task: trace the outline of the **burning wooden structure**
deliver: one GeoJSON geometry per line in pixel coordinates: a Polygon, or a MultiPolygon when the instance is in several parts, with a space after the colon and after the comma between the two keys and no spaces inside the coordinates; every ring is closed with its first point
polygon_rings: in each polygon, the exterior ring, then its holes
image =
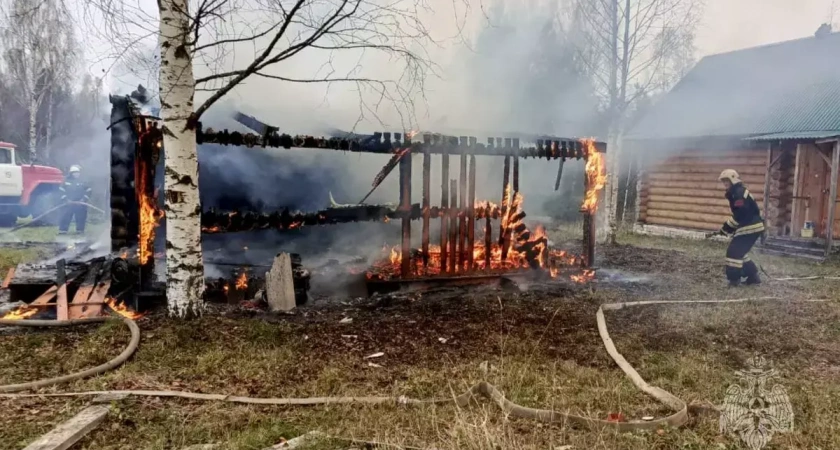
{"type": "MultiPolygon", "coordinates": [[[[202,228],[205,233],[225,233],[265,229],[290,230],[305,226],[367,221],[401,220],[401,246],[390,251],[382,264],[376,264],[368,274],[369,281],[412,280],[428,277],[452,277],[482,274],[498,274],[516,270],[543,268],[556,275],[561,266],[576,266],[580,271],[591,268],[594,258],[594,217],[598,194],[605,179],[603,159],[605,144],[585,139],[533,138],[524,146],[518,138],[488,138],[485,144],[474,137],[425,134],[417,141],[412,133],[377,133],[367,136],[321,138],[283,134],[252,119],[259,134],[212,130],[197,124],[197,143],[257,147],[320,149],[392,155],[391,159],[374,183],[375,187],[393,169],[399,166],[400,190],[398,205],[339,205],[309,213],[286,210],[271,212],[209,210],[202,213],[202,228]],[[587,175],[586,197],[581,208],[585,222],[583,256],[577,257],[550,250],[544,228],[529,230],[523,221],[522,198],[519,188],[521,158],[540,158],[551,160],[577,159],[586,161],[587,175]],[[505,173],[499,190],[500,204],[476,200],[476,155],[504,157],[505,173]],[[414,155],[422,155],[423,173],[423,198],[416,204],[411,199],[411,168],[414,155]],[[440,204],[432,205],[430,185],[433,155],[439,155],[443,182],[440,204]],[[422,230],[422,245],[418,250],[411,247],[412,221],[420,221],[422,230]],[[433,243],[430,222],[439,219],[441,226],[439,242],[433,243]],[[450,158],[457,158],[458,174],[450,174],[450,158]],[[498,229],[494,233],[492,219],[499,221],[498,229]],[[483,238],[475,236],[477,227],[483,231],[483,238]]],[[[155,277],[155,254],[162,254],[161,237],[164,220],[158,192],[162,190],[162,135],[153,112],[144,107],[142,91],[129,97],[112,97],[112,171],[111,194],[112,220],[112,251],[138,264],[142,290],[148,290],[155,277]]],[[[296,287],[308,283],[308,275],[295,278],[296,287]]],[[[244,123],[245,116],[236,119],[244,123]]]]}

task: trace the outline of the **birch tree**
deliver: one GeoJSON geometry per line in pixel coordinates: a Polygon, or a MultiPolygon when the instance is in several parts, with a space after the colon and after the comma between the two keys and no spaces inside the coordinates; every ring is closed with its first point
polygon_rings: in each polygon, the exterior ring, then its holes
{"type": "MultiPolygon", "coordinates": [[[[424,7],[421,0],[158,0],[158,24],[153,27],[147,19],[153,13],[133,10],[131,4],[96,3],[101,13],[111,21],[112,31],[130,28],[136,34],[157,35],[160,50],[159,73],[161,116],[164,130],[167,298],[170,315],[180,317],[199,316],[203,310],[204,275],[202,261],[196,127],[201,116],[215,103],[247,80],[257,77],[287,83],[351,83],[401,107],[410,106],[412,94],[422,90],[424,79],[434,66],[420,53],[431,38],[417,16],[424,7]],[[365,53],[381,53],[391,58],[390,64],[402,66],[401,75],[393,79],[362,75],[364,67],[357,64],[342,72],[332,63],[335,56],[344,54],[361,58],[365,53]],[[287,74],[295,71],[295,62],[306,54],[324,58],[323,70],[311,77],[297,77],[287,74]],[[205,97],[195,104],[196,91],[205,97]]],[[[372,113],[376,114],[376,104],[365,106],[372,113]]]]}
{"type": "Polygon", "coordinates": [[[579,27],[576,31],[579,53],[600,94],[608,122],[608,141],[607,164],[608,179],[604,209],[608,216],[600,228],[608,242],[614,242],[617,230],[616,212],[618,204],[619,179],[622,151],[620,143],[628,113],[638,100],[648,95],[668,89],[684,75],[693,62],[694,37],[702,6],[701,0],[577,0],[573,13],[579,27]]]}
{"type": "Polygon", "coordinates": [[[28,110],[29,120],[28,146],[31,161],[37,159],[38,137],[38,113],[44,100],[55,84],[60,82],[69,75],[67,64],[75,57],[73,43],[73,29],[69,14],[63,3],[56,0],[12,0],[9,4],[3,4],[3,14],[7,24],[2,33],[2,43],[5,74],[15,86],[14,95],[17,102],[28,110]]]}

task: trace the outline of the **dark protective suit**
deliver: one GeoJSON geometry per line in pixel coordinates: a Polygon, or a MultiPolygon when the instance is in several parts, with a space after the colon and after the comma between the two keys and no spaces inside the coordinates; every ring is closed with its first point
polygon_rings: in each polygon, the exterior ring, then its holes
{"type": "MultiPolygon", "coordinates": [[[[59,223],[59,233],[63,234],[68,232],[71,221],[75,218],[76,230],[77,233],[84,233],[87,215],[87,206],[74,204],[64,206],[59,223]]],[[[66,202],[70,201],[85,202],[90,202],[91,188],[79,179],[67,179],[59,189],[61,193],[61,201],[66,202]]]]}
{"type": "Polygon", "coordinates": [[[757,202],[740,181],[727,190],[726,197],[729,202],[732,215],[724,224],[720,231],[724,234],[732,237],[726,253],[726,275],[731,284],[739,284],[741,277],[746,277],[749,284],[758,283],[759,279],[757,266],[750,259],[748,254],[758,239],[765,231],[765,226],[757,202]]]}

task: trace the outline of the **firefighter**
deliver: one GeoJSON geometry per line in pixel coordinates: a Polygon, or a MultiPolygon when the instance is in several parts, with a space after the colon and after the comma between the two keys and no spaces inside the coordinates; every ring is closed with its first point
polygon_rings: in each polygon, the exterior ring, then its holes
{"type": "MultiPolygon", "coordinates": [[[[61,201],[65,203],[72,202],[80,202],[89,203],[92,189],[80,179],[80,166],[74,165],[70,167],[68,177],[60,188],[61,196],[61,201]]],[[[64,235],[68,232],[71,221],[75,220],[75,230],[76,234],[83,234],[85,229],[87,214],[87,206],[76,203],[65,204],[59,224],[59,235],[64,235]]]]}
{"type": "Polygon", "coordinates": [[[720,174],[719,179],[726,188],[725,196],[729,202],[732,215],[723,225],[719,231],[706,235],[710,237],[716,235],[725,235],[732,238],[729,244],[726,254],[726,265],[725,272],[730,286],[739,286],[742,278],[746,278],[745,285],[756,285],[761,283],[756,264],[750,260],[748,254],[759,238],[764,239],[765,225],[757,203],[749,191],[743,184],[737,172],[731,169],[726,169],[720,174]]]}

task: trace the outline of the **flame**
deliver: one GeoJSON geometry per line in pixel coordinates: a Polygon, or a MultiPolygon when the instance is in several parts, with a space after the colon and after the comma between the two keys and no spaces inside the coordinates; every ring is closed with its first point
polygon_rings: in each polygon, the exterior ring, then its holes
{"type": "Polygon", "coordinates": [[[223,292],[226,294],[228,294],[229,290],[229,284],[226,282],[223,287],[223,292]]]}
{"type": "Polygon", "coordinates": [[[115,298],[111,297],[107,297],[105,302],[113,311],[119,315],[130,319],[135,320],[142,318],[145,315],[132,310],[125,306],[124,302],[118,302],[115,298]]]}
{"type": "Polygon", "coordinates": [[[247,289],[248,285],[247,273],[243,270],[235,282],[235,289],[238,290],[243,290],[247,289]]]}
{"type": "MultiPolygon", "coordinates": [[[[139,212],[140,225],[139,226],[139,235],[138,256],[140,264],[146,264],[153,257],[153,253],[155,236],[155,229],[164,215],[164,212],[157,207],[156,194],[149,195],[149,191],[155,191],[152,185],[153,181],[149,179],[153,168],[147,167],[147,161],[143,158],[135,158],[135,176],[136,190],[140,207],[139,212]]],[[[140,135],[138,139],[141,144],[143,139],[147,137],[149,132],[140,135]]]]}
{"type": "Polygon", "coordinates": [[[586,269],[580,274],[576,275],[574,274],[570,276],[571,280],[577,283],[585,283],[594,279],[595,271],[586,269]]]}
{"type": "Polygon", "coordinates": [[[592,214],[597,210],[598,202],[598,194],[605,186],[607,178],[603,155],[595,147],[594,140],[590,139],[580,140],[584,146],[584,154],[586,159],[585,170],[587,180],[587,188],[582,206],[581,211],[592,214]]]}
{"type": "Polygon", "coordinates": [[[412,130],[410,131],[405,133],[406,139],[411,139],[419,133],[419,130],[412,130]]]}
{"type": "Polygon", "coordinates": [[[0,319],[5,320],[22,320],[30,317],[34,315],[38,312],[38,308],[33,307],[26,305],[24,305],[12,311],[8,312],[2,317],[0,319]]]}

